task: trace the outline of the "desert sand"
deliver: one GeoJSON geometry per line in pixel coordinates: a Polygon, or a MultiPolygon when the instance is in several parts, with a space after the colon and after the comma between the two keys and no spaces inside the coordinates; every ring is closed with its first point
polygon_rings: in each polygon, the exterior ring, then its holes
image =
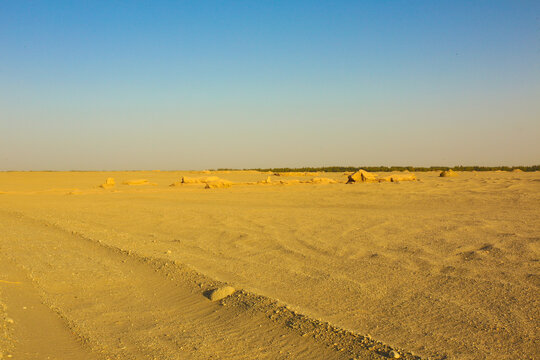
{"type": "MultiPolygon", "coordinates": [[[[133,172],[0,172],[0,358],[27,359],[380,359],[538,359],[540,264],[540,172],[464,172],[454,177],[441,177],[439,172],[417,173],[414,181],[360,181],[348,184],[348,173],[289,173],[281,176],[253,171],[201,172],[133,172]],[[181,181],[213,176],[211,181],[181,181]]],[[[379,173],[376,179],[390,179],[389,174],[379,173]]]]}

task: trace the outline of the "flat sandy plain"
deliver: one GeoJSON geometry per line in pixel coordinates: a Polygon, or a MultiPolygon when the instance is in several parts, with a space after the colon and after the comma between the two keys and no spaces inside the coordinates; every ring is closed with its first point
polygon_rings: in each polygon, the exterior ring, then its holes
{"type": "MultiPolygon", "coordinates": [[[[341,181],[337,184],[237,185],[223,189],[204,189],[202,185],[168,186],[183,176],[209,176],[198,172],[0,172],[0,358],[39,359],[385,359],[393,349],[406,359],[539,359],[540,218],[540,173],[466,172],[454,178],[440,178],[436,172],[418,173],[419,182],[344,184],[346,176],[340,173],[320,175],[341,181]],[[204,293],[225,283],[240,290],[219,302],[211,302],[204,293]],[[127,186],[122,181],[144,178],[156,185],[127,186]],[[111,190],[97,187],[108,177],[114,177],[117,185],[111,190]]],[[[218,172],[213,175],[235,182],[262,181],[269,175],[256,172],[218,172]]]]}

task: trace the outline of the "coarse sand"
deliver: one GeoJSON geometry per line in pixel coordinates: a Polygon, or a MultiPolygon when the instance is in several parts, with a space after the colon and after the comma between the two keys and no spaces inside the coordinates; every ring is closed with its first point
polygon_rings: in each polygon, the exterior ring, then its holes
{"type": "Polygon", "coordinates": [[[385,173],[293,173],[276,175],[254,171],[191,172],[171,171],[116,172],[0,172],[0,358],[29,359],[306,359],[535,359],[539,350],[540,230],[540,172],[459,172],[458,178],[442,179],[439,172],[399,173],[394,176],[414,176],[418,181],[378,181],[389,176],[385,173]],[[183,185],[181,179],[199,179],[203,173],[207,180],[183,185]],[[217,288],[223,292],[214,302],[209,299],[217,288]],[[206,190],[206,184],[229,183],[206,190]]]}

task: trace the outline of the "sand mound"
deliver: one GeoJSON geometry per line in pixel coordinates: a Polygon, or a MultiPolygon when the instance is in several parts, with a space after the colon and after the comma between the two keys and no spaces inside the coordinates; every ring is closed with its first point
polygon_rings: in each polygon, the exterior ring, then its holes
{"type": "Polygon", "coordinates": [[[351,175],[348,176],[348,180],[347,183],[366,182],[377,182],[377,175],[368,172],[364,170],[361,169],[351,175]]]}
{"type": "Polygon", "coordinates": [[[194,178],[183,176],[180,181],[181,184],[205,184],[209,182],[212,182],[221,180],[219,177],[215,176],[204,177],[194,178]]]}
{"type": "Polygon", "coordinates": [[[206,184],[205,188],[224,188],[232,186],[232,182],[220,178],[216,176],[203,177],[195,178],[184,176],[179,180],[169,186],[177,186],[193,184],[206,184]]]}
{"type": "Polygon", "coordinates": [[[401,173],[399,174],[392,174],[385,177],[379,180],[380,181],[396,182],[405,181],[413,181],[417,180],[415,174],[409,173],[401,173]]]}
{"type": "Polygon", "coordinates": [[[105,183],[104,183],[99,186],[105,189],[110,188],[111,188],[115,186],[115,182],[114,178],[108,177],[110,178],[107,178],[105,183]]]}
{"type": "Polygon", "coordinates": [[[310,180],[304,182],[304,183],[315,184],[336,184],[337,182],[338,181],[328,178],[319,178],[317,177],[310,180]]]}
{"type": "Polygon", "coordinates": [[[451,169],[444,171],[441,172],[439,176],[442,177],[452,177],[459,176],[459,174],[451,169]]]}
{"type": "Polygon", "coordinates": [[[235,292],[234,288],[230,286],[226,286],[224,287],[218,288],[211,291],[207,294],[207,297],[212,301],[218,301],[227,297],[231,295],[235,292]]]}
{"type": "Polygon", "coordinates": [[[514,169],[513,168],[512,172],[519,172],[517,173],[522,172],[524,171],[518,168],[514,169]]]}
{"type": "Polygon", "coordinates": [[[278,176],[288,176],[293,177],[312,176],[316,176],[319,174],[316,172],[279,172],[281,173],[276,173],[273,175],[278,176]]]}
{"type": "Polygon", "coordinates": [[[278,184],[279,183],[281,185],[292,185],[299,184],[302,182],[299,180],[294,179],[292,180],[279,180],[278,184]]]}
{"type": "Polygon", "coordinates": [[[232,186],[232,182],[218,178],[218,180],[206,182],[205,188],[207,189],[224,188],[228,188],[232,186]]]}
{"type": "Polygon", "coordinates": [[[129,180],[122,183],[125,185],[135,186],[148,185],[156,185],[155,183],[151,183],[146,179],[132,179],[134,180],[129,180]]]}

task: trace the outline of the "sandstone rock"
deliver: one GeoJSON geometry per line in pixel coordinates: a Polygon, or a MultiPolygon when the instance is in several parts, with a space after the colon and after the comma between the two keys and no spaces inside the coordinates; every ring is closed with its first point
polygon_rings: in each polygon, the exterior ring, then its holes
{"type": "Polygon", "coordinates": [[[100,185],[100,187],[105,188],[103,189],[111,188],[115,186],[115,182],[114,178],[108,177],[110,178],[107,178],[105,183],[100,185]]]}
{"type": "Polygon", "coordinates": [[[370,173],[364,170],[361,169],[351,175],[348,176],[348,180],[347,183],[366,182],[377,182],[377,175],[372,173],[370,173]]]}
{"type": "Polygon", "coordinates": [[[451,169],[444,171],[441,172],[439,176],[442,177],[452,177],[459,176],[459,174],[451,169]]]}
{"type": "Polygon", "coordinates": [[[207,189],[224,188],[228,188],[232,186],[232,182],[226,180],[220,179],[218,179],[218,180],[206,182],[205,188],[207,189]]]}

